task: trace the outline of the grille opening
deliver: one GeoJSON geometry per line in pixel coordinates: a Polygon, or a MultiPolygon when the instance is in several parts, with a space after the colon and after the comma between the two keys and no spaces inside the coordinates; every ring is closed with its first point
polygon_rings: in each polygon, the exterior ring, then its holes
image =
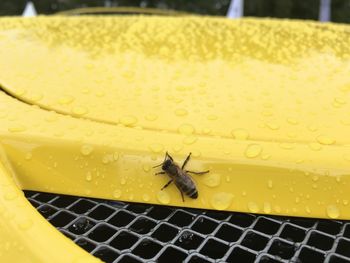
{"type": "Polygon", "coordinates": [[[136,218],[135,217],[135,216],[131,214],[124,211],[119,211],[119,212],[115,214],[112,218],[108,220],[108,224],[109,223],[117,227],[122,227],[127,225],[136,218]]]}
{"type": "Polygon", "coordinates": [[[162,247],[161,245],[155,242],[150,239],[145,239],[141,241],[133,251],[135,254],[145,259],[150,259],[154,257],[160,250],[162,247]]]}
{"type": "Polygon", "coordinates": [[[238,225],[242,227],[248,227],[252,224],[255,219],[255,217],[253,215],[240,213],[234,213],[229,220],[229,222],[234,223],[232,224],[238,225]]]}
{"type": "Polygon", "coordinates": [[[152,209],[148,214],[148,216],[152,217],[154,219],[158,220],[162,220],[166,219],[169,215],[173,213],[173,209],[172,211],[171,209],[164,207],[165,208],[156,206],[152,208],[152,209]]]}
{"type": "Polygon", "coordinates": [[[230,213],[224,212],[211,211],[207,211],[206,210],[205,215],[213,219],[224,221],[225,220],[230,216],[230,213]]]}
{"type": "Polygon", "coordinates": [[[76,218],[75,216],[69,213],[64,211],[61,211],[59,212],[49,220],[54,226],[59,227],[63,227],[69,223],[76,218]]]}
{"type": "Polygon", "coordinates": [[[226,261],[229,262],[241,262],[250,263],[254,262],[256,257],[255,254],[252,253],[246,250],[239,247],[235,247],[229,256],[226,261]]]}
{"type": "Polygon", "coordinates": [[[289,225],[285,225],[280,235],[282,237],[290,241],[295,242],[300,242],[304,240],[306,234],[305,230],[299,228],[288,224],[289,225]]]}
{"type": "Polygon", "coordinates": [[[127,255],[123,256],[120,260],[120,262],[131,263],[141,263],[143,262],[139,260],[134,257],[127,255]]]}
{"type": "Polygon", "coordinates": [[[153,237],[163,242],[168,242],[174,239],[178,233],[179,231],[178,229],[167,224],[163,223],[156,229],[152,235],[152,237],[153,237]]]}
{"type": "Polygon", "coordinates": [[[80,235],[81,235],[87,232],[93,227],[95,226],[95,223],[90,220],[89,219],[85,217],[80,217],[82,218],[78,218],[68,229],[70,231],[75,234],[80,235]]]}
{"type": "Polygon", "coordinates": [[[178,246],[187,250],[193,250],[199,247],[199,245],[203,242],[203,238],[195,233],[190,231],[184,231],[180,236],[175,243],[178,246]]]}
{"type": "Polygon", "coordinates": [[[112,250],[107,247],[101,247],[92,254],[99,258],[103,261],[107,263],[111,263],[120,255],[117,252],[112,250]]]}
{"type": "Polygon", "coordinates": [[[77,200],[76,199],[76,198],[69,196],[61,196],[57,198],[52,202],[52,206],[53,205],[60,208],[64,208],[70,205],[77,200]]]}
{"type": "Polygon", "coordinates": [[[276,234],[279,229],[281,224],[263,217],[258,219],[254,227],[254,229],[258,231],[269,235],[273,235],[276,234]]]}
{"type": "Polygon", "coordinates": [[[36,200],[41,202],[45,202],[45,203],[50,201],[56,197],[56,195],[47,193],[39,193],[35,198],[36,200]]]}
{"type": "Polygon", "coordinates": [[[208,234],[212,233],[217,226],[218,225],[215,221],[211,220],[208,219],[203,217],[199,217],[196,221],[191,228],[192,229],[200,233],[204,234],[208,234]]]}
{"type": "Polygon", "coordinates": [[[303,218],[290,218],[288,221],[293,224],[298,225],[305,228],[312,228],[315,224],[316,223],[315,220],[311,219],[303,218]]]}
{"type": "Polygon", "coordinates": [[[350,224],[346,224],[348,225],[345,225],[344,236],[350,239],[350,224]]]}
{"type": "Polygon", "coordinates": [[[201,254],[193,254],[190,258],[188,262],[189,263],[209,263],[212,261],[209,261],[201,256],[199,255],[201,254]]]}
{"type": "Polygon", "coordinates": [[[294,245],[292,244],[287,243],[281,240],[275,239],[272,244],[272,245],[269,250],[269,252],[273,255],[279,256],[280,257],[284,259],[290,259],[292,258],[294,254],[296,249],[294,245]]]}
{"type": "Polygon", "coordinates": [[[40,203],[34,200],[29,200],[29,201],[33,207],[38,208],[36,207],[40,206],[40,203]]]}
{"type": "Polygon", "coordinates": [[[80,200],[72,206],[70,210],[78,214],[83,214],[90,210],[91,209],[95,206],[94,203],[91,202],[84,199],[82,200],[80,200]]]}
{"type": "Polygon", "coordinates": [[[337,253],[343,256],[350,257],[350,241],[344,239],[340,239],[337,247],[336,252],[337,253]]]}
{"type": "Polygon", "coordinates": [[[129,204],[128,206],[128,210],[138,214],[141,214],[145,213],[148,209],[149,211],[149,206],[140,204],[129,204]]]}
{"type": "Polygon", "coordinates": [[[119,250],[129,249],[137,242],[139,238],[133,234],[130,233],[125,231],[121,231],[110,243],[110,245],[119,250]]]}
{"type": "Polygon", "coordinates": [[[310,236],[307,242],[308,245],[314,247],[321,249],[326,251],[331,249],[333,245],[334,241],[334,238],[330,237],[320,233],[319,233],[315,231],[311,232],[310,236]]]}
{"type": "Polygon", "coordinates": [[[39,207],[38,210],[41,214],[43,216],[47,218],[48,217],[52,215],[58,211],[58,210],[52,207],[52,206],[47,205],[43,205],[39,207]]]}
{"type": "Polygon", "coordinates": [[[180,227],[188,226],[193,220],[193,216],[192,216],[189,214],[182,211],[178,211],[174,213],[169,220],[169,222],[180,227]]]}
{"type": "Polygon", "coordinates": [[[303,247],[298,257],[300,262],[324,262],[325,257],[324,254],[317,251],[309,248],[307,247],[303,247]]]}
{"type": "Polygon", "coordinates": [[[90,252],[95,249],[96,245],[84,238],[80,238],[78,239],[74,242],[88,252],[90,252]]]}
{"type": "Polygon", "coordinates": [[[254,232],[248,232],[245,236],[241,244],[242,245],[251,249],[259,251],[264,249],[268,241],[268,238],[265,237],[254,232]]]}
{"type": "Polygon", "coordinates": [[[214,259],[219,259],[223,257],[226,253],[229,247],[226,245],[214,239],[210,238],[205,244],[200,251],[201,254],[206,255],[214,259]]]}
{"type": "Polygon", "coordinates": [[[162,263],[174,262],[175,259],[177,262],[181,262],[187,257],[187,253],[184,252],[171,246],[170,246],[166,248],[157,260],[157,262],[162,263]]]}
{"type": "Polygon", "coordinates": [[[261,256],[258,262],[261,263],[280,263],[283,262],[276,259],[270,257],[266,255],[262,255],[264,256],[261,256]]]}
{"type": "Polygon", "coordinates": [[[341,224],[335,221],[325,220],[320,220],[318,224],[316,229],[327,233],[332,235],[336,235],[340,232],[341,224]]]}
{"type": "Polygon", "coordinates": [[[232,242],[236,241],[240,238],[242,234],[242,230],[231,226],[227,224],[222,224],[215,236],[216,237],[228,242],[232,242]]]}
{"type": "Polygon", "coordinates": [[[334,255],[332,255],[329,260],[329,263],[349,263],[350,261],[350,260],[348,260],[344,258],[334,255]]]}
{"type": "Polygon", "coordinates": [[[116,230],[112,228],[105,224],[100,224],[92,230],[88,236],[90,238],[95,241],[99,242],[103,242],[107,240],[112,236],[115,234],[116,230]]]}
{"type": "Polygon", "coordinates": [[[137,233],[141,234],[145,234],[151,231],[156,225],[156,223],[144,217],[139,217],[130,227],[131,230],[137,233]]]}
{"type": "Polygon", "coordinates": [[[102,205],[100,205],[91,211],[88,215],[89,216],[97,220],[103,220],[109,217],[114,211],[114,210],[106,206],[102,205]]]}

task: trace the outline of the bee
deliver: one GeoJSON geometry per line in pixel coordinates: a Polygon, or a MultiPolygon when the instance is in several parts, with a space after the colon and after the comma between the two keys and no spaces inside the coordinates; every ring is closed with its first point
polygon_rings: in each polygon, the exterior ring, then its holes
{"type": "Polygon", "coordinates": [[[190,176],[189,173],[201,175],[209,172],[209,170],[201,172],[197,172],[186,170],[184,170],[186,165],[190,159],[191,155],[190,152],[180,168],[178,164],[176,164],[171,156],[166,152],[164,160],[162,163],[153,167],[154,168],[161,166],[163,171],[155,173],[155,175],[163,174],[167,174],[171,179],[160,189],[162,190],[169,186],[173,181],[181,194],[182,200],[184,203],[184,192],[188,196],[193,199],[198,199],[198,192],[195,184],[193,180],[190,176]]]}

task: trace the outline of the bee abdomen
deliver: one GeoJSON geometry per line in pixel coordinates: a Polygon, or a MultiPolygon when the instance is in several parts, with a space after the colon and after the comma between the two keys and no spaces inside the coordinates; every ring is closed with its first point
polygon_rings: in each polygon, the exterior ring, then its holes
{"type": "Polygon", "coordinates": [[[191,198],[196,199],[198,196],[198,192],[195,185],[193,184],[189,185],[186,185],[181,187],[181,189],[185,194],[191,198]]]}

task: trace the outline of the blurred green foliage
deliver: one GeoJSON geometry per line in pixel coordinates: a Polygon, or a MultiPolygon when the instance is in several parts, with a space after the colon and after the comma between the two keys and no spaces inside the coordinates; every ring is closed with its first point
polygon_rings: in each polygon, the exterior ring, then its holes
{"type": "MultiPolygon", "coordinates": [[[[39,14],[51,14],[60,11],[83,7],[90,7],[103,6],[106,4],[113,6],[129,6],[152,7],[185,11],[192,13],[206,14],[211,15],[225,15],[231,0],[32,0],[39,14]]],[[[244,0],[244,16],[270,17],[306,19],[318,20],[319,4],[320,0],[244,0]]],[[[332,9],[331,16],[333,22],[350,22],[350,0],[332,0],[332,9]]],[[[0,0],[0,15],[21,15],[27,0],[0,0]]]]}

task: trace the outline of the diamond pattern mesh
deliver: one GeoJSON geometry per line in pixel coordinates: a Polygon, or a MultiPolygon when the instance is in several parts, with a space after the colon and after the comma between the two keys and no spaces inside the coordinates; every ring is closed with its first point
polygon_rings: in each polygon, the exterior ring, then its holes
{"type": "Polygon", "coordinates": [[[177,262],[286,262],[326,262],[335,263],[350,262],[350,221],[325,220],[271,216],[192,209],[183,209],[161,206],[119,202],[94,199],[25,191],[25,195],[32,204],[51,224],[85,250],[106,262],[173,262],[176,258],[177,262]]]}

